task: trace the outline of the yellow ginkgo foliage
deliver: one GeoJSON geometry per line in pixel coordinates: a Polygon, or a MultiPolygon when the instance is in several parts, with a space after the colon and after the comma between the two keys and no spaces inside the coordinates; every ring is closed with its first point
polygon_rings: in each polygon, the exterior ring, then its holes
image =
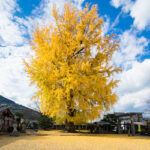
{"type": "Polygon", "coordinates": [[[57,122],[65,123],[63,122],[84,123],[100,117],[102,111],[107,111],[117,101],[117,97],[113,90],[117,85],[118,81],[113,79],[113,74],[121,70],[120,69],[112,65],[111,60],[114,53],[118,48],[118,42],[114,39],[114,35],[104,35],[103,30],[103,21],[97,13],[97,5],[93,5],[90,10],[88,4],[85,9],[79,10],[71,4],[68,3],[64,5],[64,10],[61,15],[58,10],[54,5],[53,10],[53,15],[55,24],[47,25],[35,29],[31,43],[31,47],[35,54],[29,63],[25,62],[27,72],[31,80],[31,83],[36,85],[37,89],[34,98],[39,99],[42,113],[51,117],[55,117],[57,122]]]}

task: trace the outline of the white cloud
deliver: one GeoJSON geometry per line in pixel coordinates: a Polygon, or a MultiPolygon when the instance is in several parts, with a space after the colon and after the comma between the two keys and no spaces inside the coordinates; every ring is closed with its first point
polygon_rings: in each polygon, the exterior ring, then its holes
{"type": "Polygon", "coordinates": [[[148,26],[149,24],[150,26],[150,17],[149,12],[150,4],[150,0],[137,0],[133,6],[130,13],[131,17],[134,18],[134,24],[137,28],[141,30],[148,26]]]}
{"type": "Polygon", "coordinates": [[[150,80],[149,76],[150,72],[150,59],[147,59],[142,62],[143,63],[138,62],[134,62],[132,68],[126,71],[123,71],[121,74],[121,81],[119,85],[119,90],[122,94],[122,92],[131,93],[136,92],[142,89],[150,87],[150,80]]]}
{"type": "Polygon", "coordinates": [[[14,15],[16,11],[19,11],[19,8],[16,2],[16,0],[1,0],[0,3],[0,55],[0,94],[9,98],[21,104],[27,105],[31,96],[31,93],[33,93],[33,87],[29,87],[29,82],[24,71],[23,58],[27,58],[29,54],[29,49],[30,49],[28,45],[25,45],[26,41],[24,39],[23,33],[19,23],[17,23],[14,15]],[[18,46],[21,45],[23,46],[18,46]]]}
{"type": "Polygon", "coordinates": [[[111,0],[111,5],[112,5],[116,8],[122,7],[123,12],[128,12],[131,8],[133,4],[132,0],[111,0]]]}
{"type": "MultiPolygon", "coordinates": [[[[143,36],[139,37],[137,33],[133,29],[125,31],[120,35],[120,51],[116,52],[113,58],[114,63],[119,65],[124,69],[122,73],[116,77],[121,80],[117,89],[117,92],[119,99],[117,103],[114,107],[116,112],[117,111],[145,111],[147,106],[147,101],[150,100],[149,96],[150,94],[150,80],[149,76],[150,72],[150,59],[145,60],[142,62],[138,62],[139,58],[147,53],[147,47],[150,41],[143,36]]],[[[140,30],[144,30],[150,23],[149,11],[150,1],[148,0],[135,0],[137,1],[129,0],[111,0],[111,4],[116,8],[120,7],[122,8],[122,12],[127,13],[131,14],[129,15],[134,19],[133,26],[140,30]]]]}
{"type": "Polygon", "coordinates": [[[27,46],[19,47],[10,47],[0,48],[0,94],[14,100],[16,100],[14,101],[20,104],[23,104],[27,106],[30,101],[30,97],[32,96],[34,90],[33,86],[29,86],[29,78],[28,80],[26,73],[25,75],[24,69],[23,58],[29,59],[28,58],[28,56],[30,52],[30,49],[28,45],[27,46]]]}
{"type": "Polygon", "coordinates": [[[120,81],[117,91],[119,97],[119,101],[118,102],[115,106],[115,110],[120,111],[136,111],[134,110],[143,111],[146,109],[147,105],[147,101],[150,100],[150,96],[149,98],[150,92],[150,80],[149,76],[150,72],[150,59],[147,59],[142,62],[143,63],[137,62],[135,62],[130,70],[124,71],[120,75],[120,81]]]}
{"type": "Polygon", "coordinates": [[[102,32],[102,36],[106,35],[110,29],[110,20],[108,16],[106,14],[103,18],[104,23],[103,21],[102,32]]]}
{"type": "Polygon", "coordinates": [[[139,30],[143,30],[144,29],[150,25],[150,19],[149,10],[150,4],[150,0],[136,0],[135,2],[131,0],[111,0],[111,3],[114,7],[119,8],[117,7],[122,7],[123,12],[128,13],[128,11],[130,15],[134,20],[134,26],[138,28],[139,30]]]}
{"type": "Polygon", "coordinates": [[[142,62],[138,62],[138,57],[140,57],[146,53],[146,49],[148,45],[149,41],[144,37],[138,37],[136,33],[131,30],[127,30],[120,35],[120,49],[114,54],[113,61],[114,64],[119,65],[123,68],[123,72],[122,72],[115,77],[120,80],[119,86],[118,86],[117,90],[118,98],[119,98],[117,103],[114,107],[116,112],[117,111],[144,111],[147,105],[146,102],[149,98],[150,92],[150,80],[149,76],[150,72],[150,59],[145,60],[142,62]]]}
{"type": "Polygon", "coordinates": [[[150,88],[146,88],[148,89],[141,89],[140,91],[133,93],[123,94],[125,95],[121,96],[118,102],[119,103],[116,103],[114,107],[115,109],[115,111],[133,111],[131,112],[138,111],[142,112],[146,111],[147,107],[147,100],[149,100],[150,90],[150,88]]]}
{"type": "Polygon", "coordinates": [[[145,50],[148,45],[149,41],[144,37],[143,36],[141,37],[137,37],[136,33],[133,32],[129,30],[128,30],[124,32],[122,32],[124,33],[120,35],[120,50],[115,53],[113,58],[113,62],[118,65],[123,65],[121,66],[125,68],[123,69],[125,69],[132,66],[132,63],[137,60],[137,56],[139,55],[143,55],[145,54],[145,50]]]}
{"type": "Polygon", "coordinates": [[[18,7],[15,0],[1,0],[0,3],[0,21],[1,19],[0,24],[0,45],[4,46],[8,45],[12,45],[21,44],[23,43],[24,39],[22,35],[22,32],[20,32],[19,26],[16,22],[12,21],[14,20],[14,18],[13,14],[18,10],[20,9],[18,7]]]}

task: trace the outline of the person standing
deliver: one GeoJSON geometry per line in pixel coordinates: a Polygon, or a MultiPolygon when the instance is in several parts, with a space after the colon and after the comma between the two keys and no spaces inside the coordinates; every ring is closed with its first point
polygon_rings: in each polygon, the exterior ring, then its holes
{"type": "Polygon", "coordinates": [[[138,124],[138,135],[141,135],[141,126],[142,125],[138,124]]]}

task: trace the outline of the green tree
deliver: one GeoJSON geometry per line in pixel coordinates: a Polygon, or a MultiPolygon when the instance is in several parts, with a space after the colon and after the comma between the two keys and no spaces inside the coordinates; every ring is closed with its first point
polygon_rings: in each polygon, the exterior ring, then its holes
{"type": "Polygon", "coordinates": [[[45,129],[43,130],[50,129],[51,128],[53,123],[51,118],[48,117],[44,115],[40,118],[39,123],[40,128],[45,129]]]}

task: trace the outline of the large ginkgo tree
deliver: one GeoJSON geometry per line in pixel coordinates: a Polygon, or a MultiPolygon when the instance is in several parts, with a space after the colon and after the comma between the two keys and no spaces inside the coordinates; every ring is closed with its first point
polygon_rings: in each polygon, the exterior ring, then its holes
{"type": "Polygon", "coordinates": [[[91,121],[100,117],[102,112],[110,109],[113,104],[117,101],[117,97],[113,89],[117,86],[118,81],[113,79],[113,74],[121,70],[113,65],[112,64],[112,56],[119,46],[114,35],[105,35],[103,32],[103,19],[98,16],[96,4],[90,9],[88,5],[81,10],[69,3],[65,4],[63,13],[59,13],[59,11],[54,5],[53,10],[54,23],[49,25],[45,25],[38,28],[36,27],[32,37],[31,48],[35,53],[29,63],[25,62],[27,72],[30,78],[32,84],[35,84],[37,88],[34,98],[39,99],[42,113],[51,117],[55,117],[57,122],[78,124],[79,123],[85,123],[91,121]]]}

